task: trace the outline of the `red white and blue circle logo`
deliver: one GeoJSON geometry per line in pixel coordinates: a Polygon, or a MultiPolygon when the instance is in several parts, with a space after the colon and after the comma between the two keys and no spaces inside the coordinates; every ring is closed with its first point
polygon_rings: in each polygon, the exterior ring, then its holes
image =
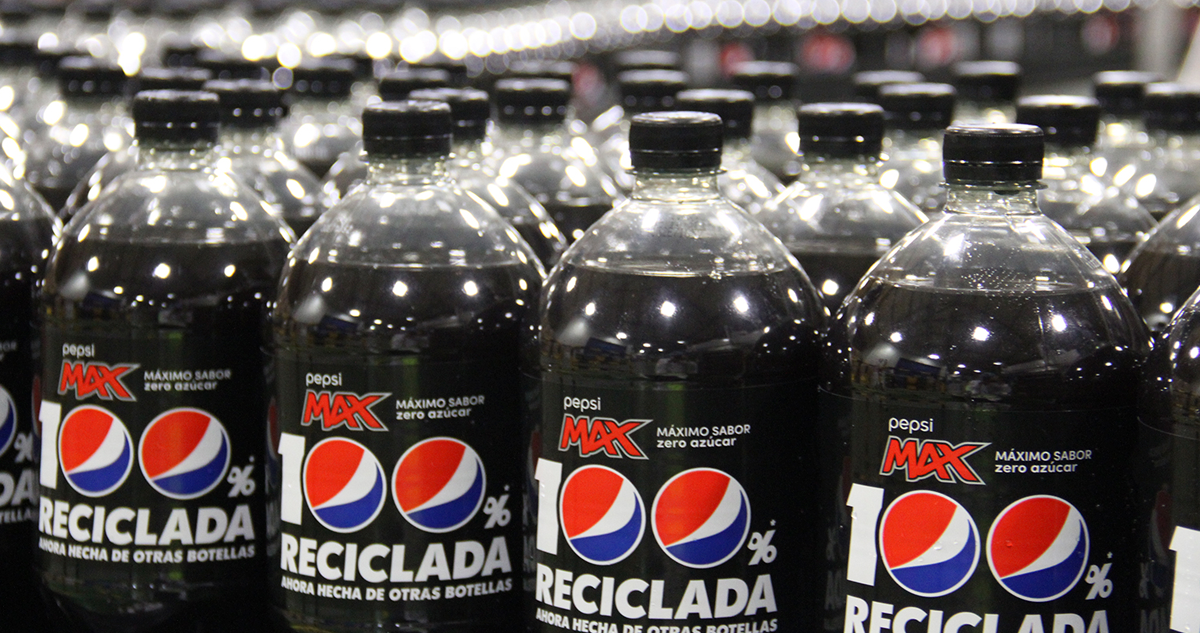
{"type": "Polygon", "coordinates": [[[951,593],[963,585],[975,571],[980,555],[980,539],[977,526],[965,508],[947,496],[932,491],[915,491],[900,496],[892,502],[883,516],[879,533],[880,549],[885,567],[895,582],[913,594],[924,597],[937,597],[951,593]]]}
{"type": "Polygon", "coordinates": [[[394,470],[392,484],[394,499],[399,511],[412,525],[427,532],[442,533],[457,529],[471,520],[482,504],[486,487],[486,475],[482,461],[474,449],[462,441],[447,437],[435,437],[420,442],[410,448],[401,456],[394,470]]]}
{"type": "Polygon", "coordinates": [[[652,510],[654,536],[665,553],[679,563],[692,568],[710,568],[727,561],[741,548],[749,529],[750,506],[745,490],[737,480],[722,471],[708,468],[697,468],[682,472],[669,480],[660,490],[654,502],[652,510]]]}
{"type": "Polygon", "coordinates": [[[132,469],[133,459],[133,449],[130,435],[126,427],[114,414],[100,407],[85,404],[72,410],[62,422],[59,437],[59,461],[68,482],[80,494],[90,497],[102,497],[120,487],[132,469]]]}
{"type": "Polygon", "coordinates": [[[334,437],[321,441],[313,447],[305,464],[303,476],[304,493],[308,506],[318,521],[328,529],[341,533],[355,532],[370,524],[383,508],[385,494],[385,480],[383,470],[375,456],[362,445],[349,439],[334,437]]]}
{"type": "Polygon", "coordinates": [[[987,552],[989,565],[995,577],[1005,589],[1017,597],[1034,602],[1045,602],[1061,597],[1075,587],[1085,570],[1089,552],[1089,535],[1085,520],[1075,507],[1062,499],[1051,496],[1032,496],[1020,500],[1007,507],[996,519],[988,536],[987,552]]]}
{"type": "Polygon", "coordinates": [[[610,468],[597,465],[583,467],[573,472],[564,484],[560,502],[560,522],[569,545],[581,558],[593,564],[608,565],[624,560],[638,545],[645,529],[646,515],[643,501],[635,487],[625,476],[610,468]]]}
{"type": "Polygon", "coordinates": [[[187,500],[202,496],[222,482],[231,459],[230,439],[222,423],[207,412],[192,408],[176,408],[163,413],[153,420],[142,434],[138,450],[141,469],[148,483],[160,493],[172,499],[187,500]]]}
{"type": "Polygon", "coordinates": [[[0,386],[0,455],[4,454],[12,444],[16,435],[16,404],[10,393],[2,386],[0,386]]]}

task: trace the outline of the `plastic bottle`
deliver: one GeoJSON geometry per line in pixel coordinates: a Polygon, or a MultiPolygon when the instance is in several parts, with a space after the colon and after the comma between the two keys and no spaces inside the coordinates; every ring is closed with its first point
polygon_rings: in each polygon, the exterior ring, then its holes
{"type": "Polygon", "coordinates": [[[925,76],[919,72],[899,70],[875,70],[871,71],[861,71],[854,74],[851,79],[854,87],[854,96],[869,103],[878,103],[879,94],[882,87],[893,84],[918,83],[925,81],[925,76]]]}
{"type": "Polygon", "coordinates": [[[1093,93],[1100,105],[1102,114],[1096,149],[1104,161],[1104,168],[1098,172],[1120,186],[1131,175],[1122,171],[1134,169],[1141,159],[1142,152],[1149,150],[1150,140],[1145,128],[1143,113],[1143,104],[1146,86],[1162,79],[1154,73],[1131,71],[1105,71],[1093,75],[1093,93]]]}
{"type": "Polygon", "coordinates": [[[1179,206],[1189,203],[1190,199],[1200,193],[1200,179],[1195,178],[1195,171],[1200,165],[1200,90],[1176,84],[1156,83],[1148,85],[1143,102],[1146,128],[1151,138],[1151,147],[1141,154],[1142,158],[1134,175],[1125,181],[1122,187],[1136,196],[1156,220],[1161,220],[1179,206]]]}
{"type": "Polygon", "coordinates": [[[675,105],[675,94],[687,88],[687,76],[682,72],[670,70],[631,70],[620,73],[617,78],[621,93],[621,103],[598,115],[591,125],[591,132],[604,169],[623,192],[628,193],[632,190],[634,178],[630,172],[628,141],[628,130],[632,116],[640,113],[673,109],[675,105]]]}
{"type": "Polygon", "coordinates": [[[1133,250],[1124,264],[1119,279],[1135,308],[1152,332],[1157,334],[1164,331],[1177,311],[1200,286],[1200,218],[1200,200],[1194,200],[1164,218],[1142,243],[1133,250]]]}
{"type": "Polygon", "coordinates": [[[738,88],[755,94],[755,105],[752,155],[754,159],[768,169],[785,184],[790,184],[801,172],[801,162],[798,155],[799,143],[796,127],[797,67],[790,62],[777,62],[757,61],[738,64],[730,81],[738,88]]]}
{"type": "Polygon", "coordinates": [[[360,122],[350,97],[355,81],[353,64],[342,60],[319,60],[293,68],[290,92],[292,99],[287,117],[281,125],[280,133],[285,149],[319,178],[323,177],[341,154],[355,148],[361,135],[360,122]]]}
{"type": "Polygon", "coordinates": [[[953,81],[958,97],[954,121],[965,124],[1013,122],[1015,114],[1014,105],[1020,91],[1023,75],[1022,68],[1014,62],[1002,61],[972,61],[955,64],[953,81]]]}
{"type": "Polygon", "coordinates": [[[881,87],[877,101],[885,112],[884,162],[881,168],[881,182],[900,193],[931,218],[940,216],[945,200],[945,191],[942,185],[942,138],[944,130],[952,121],[956,92],[949,84],[926,83],[885,85],[881,87]]]}

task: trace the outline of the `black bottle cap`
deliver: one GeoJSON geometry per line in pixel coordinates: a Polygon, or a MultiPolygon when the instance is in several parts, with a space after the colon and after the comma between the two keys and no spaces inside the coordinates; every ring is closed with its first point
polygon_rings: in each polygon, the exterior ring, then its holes
{"type": "Polygon", "coordinates": [[[871,102],[877,102],[880,88],[885,85],[903,83],[917,83],[925,81],[924,75],[915,71],[893,70],[875,70],[873,71],[863,71],[855,73],[852,78],[855,96],[871,102]]]}
{"type": "Polygon", "coordinates": [[[1016,119],[1018,123],[1037,126],[1043,130],[1045,144],[1066,148],[1091,146],[1095,143],[1097,135],[1101,110],[1097,100],[1087,97],[1060,95],[1039,95],[1020,99],[1017,103],[1016,119]]]}
{"type": "Polygon", "coordinates": [[[798,112],[798,124],[801,151],[804,155],[837,158],[876,157],[881,153],[884,128],[884,117],[882,108],[876,104],[854,103],[816,103],[802,106],[798,112]]]}
{"type": "Polygon", "coordinates": [[[31,67],[37,65],[37,43],[36,39],[13,33],[6,33],[0,36],[0,65],[8,67],[31,67]]]}
{"type": "Polygon", "coordinates": [[[72,56],[61,60],[58,69],[58,82],[60,93],[66,98],[111,98],[124,95],[128,79],[122,69],[114,64],[94,57],[72,56]]]}
{"type": "Polygon", "coordinates": [[[204,89],[217,95],[219,99],[222,125],[239,128],[255,128],[275,125],[284,115],[284,93],[270,81],[262,80],[240,79],[242,80],[213,80],[206,83],[204,89]]]}
{"type": "Polygon", "coordinates": [[[739,139],[747,139],[751,137],[754,107],[754,97],[752,93],[742,90],[710,89],[694,89],[680,92],[676,97],[676,107],[682,110],[714,113],[721,117],[726,140],[739,139]]]}
{"type": "Polygon", "coordinates": [[[160,62],[167,67],[191,67],[196,65],[199,56],[204,48],[186,38],[177,38],[168,41],[162,48],[160,62]]]}
{"type": "Polygon", "coordinates": [[[950,126],[945,133],[943,145],[943,173],[947,181],[972,182],[1025,182],[1036,181],[1042,177],[1043,135],[1041,128],[1029,125],[1010,124],[985,126],[963,125],[950,126]]]}
{"type": "Polygon", "coordinates": [[[535,60],[514,61],[508,68],[507,75],[516,78],[547,78],[573,82],[573,78],[576,67],[574,63],[567,61],[535,60]]]}
{"type": "Polygon", "coordinates": [[[667,110],[674,108],[676,94],[687,88],[688,76],[680,71],[670,70],[632,70],[620,73],[617,78],[622,96],[621,106],[629,113],[636,113],[667,110]]]}
{"type": "Polygon", "coordinates": [[[564,121],[566,117],[571,94],[571,85],[562,80],[546,79],[505,79],[497,82],[494,87],[493,98],[495,102],[497,120],[506,123],[558,123],[564,121]]]}
{"type": "Polygon", "coordinates": [[[252,61],[238,55],[234,55],[211,49],[204,49],[197,54],[195,60],[196,65],[211,71],[214,79],[270,79],[271,71],[278,63],[275,58],[269,58],[257,61],[252,61]]]}
{"type": "Polygon", "coordinates": [[[406,67],[394,70],[381,77],[378,83],[378,93],[383,101],[397,101],[406,99],[411,92],[416,90],[445,87],[450,85],[451,77],[449,73],[443,69],[406,67]]]}
{"type": "Polygon", "coordinates": [[[220,115],[217,95],[208,92],[192,91],[159,90],[139,92],[134,98],[132,112],[135,124],[135,136],[140,140],[151,140],[186,143],[215,142],[217,138],[220,115]]]}
{"type": "Polygon", "coordinates": [[[446,155],[450,152],[453,123],[450,105],[443,102],[418,100],[401,100],[370,105],[364,110],[362,118],[363,130],[363,147],[368,155],[407,157],[446,155]]]}
{"type": "Polygon", "coordinates": [[[884,109],[886,125],[890,128],[905,130],[940,130],[948,126],[953,119],[953,113],[956,97],[956,92],[952,85],[939,83],[906,83],[880,86],[878,104],[884,109]]]}
{"type": "Polygon", "coordinates": [[[175,90],[194,91],[203,89],[205,82],[211,79],[212,75],[210,71],[200,68],[172,68],[152,67],[142,69],[130,82],[134,93],[149,90],[175,90]]]}
{"type": "Polygon", "coordinates": [[[614,64],[618,71],[653,69],[673,70],[680,67],[680,54],[671,51],[657,50],[630,50],[617,53],[614,59],[614,64]]]}
{"type": "Polygon", "coordinates": [[[732,83],[736,87],[753,93],[757,102],[762,103],[776,101],[790,100],[795,99],[798,68],[795,64],[787,62],[753,61],[739,64],[732,76],[732,83]]]}
{"type": "Polygon", "coordinates": [[[635,171],[640,169],[657,170],[712,170],[720,167],[724,132],[720,116],[706,112],[674,111],[646,113],[635,115],[630,123],[629,140],[631,163],[635,171]]]}
{"type": "Polygon", "coordinates": [[[477,89],[443,88],[432,88],[413,91],[409,96],[413,100],[445,101],[450,107],[454,124],[453,141],[479,141],[485,137],[490,116],[490,103],[487,93],[477,89]]]}
{"type": "Polygon", "coordinates": [[[1147,86],[1143,102],[1146,129],[1171,133],[1194,133],[1200,131],[1200,89],[1188,87],[1173,83],[1154,83],[1147,86]]]}
{"type": "Polygon", "coordinates": [[[1145,92],[1148,84],[1162,81],[1162,77],[1155,73],[1134,71],[1106,71],[1093,74],[1093,93],[1105,114],[1122,117],[1141,117],[1145,92]]]}
{"type": "Polygon", "coordinates": [[[350,96],[355,79],[354,63],[344,59],[321,58],[301,65],[292,70],[292,81],[289,91],[296,97],[330,99],[343,99],[350,96]]]}
{"type": "Polygon", "coordinates": [[[981,103],[1012,102],[1017,98],[1022,78],[1022,69],[1017,63],[1006,61],[972,61],[958,63],[954,69],[954,83],[961,101],[981,103]]]}

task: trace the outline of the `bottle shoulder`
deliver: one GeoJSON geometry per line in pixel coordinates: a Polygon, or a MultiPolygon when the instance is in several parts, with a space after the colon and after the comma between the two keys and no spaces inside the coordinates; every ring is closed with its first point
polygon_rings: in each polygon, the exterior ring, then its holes
{"type": "Polygon", "coordinates": [[[886,248],[900,240],[908,232],[924,224],[928,219],[921,211],[899,193],[874,181],[863,181],[850,186],[833,183],[813,183],[798,180],[773,199],[757,217],[790,248],[798,248],[801,244],[817,245],[823,242],[860,242],[874,249],[881,245],[886,248]]]}

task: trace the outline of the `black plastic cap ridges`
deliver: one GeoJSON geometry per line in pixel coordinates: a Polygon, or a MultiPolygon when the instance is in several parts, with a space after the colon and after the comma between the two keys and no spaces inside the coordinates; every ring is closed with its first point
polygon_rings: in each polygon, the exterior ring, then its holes
{"type": "Polygon", "coordinates": [[[446,87],[451,84],[451,75],[445,69],[406,67],[394,70],[381,77],[378,82],[378,92],[381,99],[385,101],[399,101],[407,98],[410,93],[416,90],[446,87]]]}
{"type": "Polygon", "coordinates": [[[192,144],[190,143],[216,142],[220,119],[218,96],[210,92],[192,91],[159,90],[138,92],[133,101],[132,113],[135,124],[135,136],[140,140],[151,140],[192,144]]]}
{"type": "Polygon", "coordinates": [[[1017,123],[1037,126],[1043,130],[1045,144],[1063,148],[1089,147],[1095,143],[1098,132],[1101,110],[1097,100],[1087,97],[1060,95],[1039,95],[1019,99],[1017,103],[1016,118],[1017,123]]]}
{"type": "Polygon", "coordinates": [[[137,75],[129,81],[133,93],[150,90],[175,90],[194,91],[203,89],[205,83],[212,78],[212,73],[206,69],[198,68],[174,68],[153,67],[141,69],[137,75]]]}
{"type": "Polygon", "coordinates": [[[1017,63],[1006,61],[972,61],[958,63],[954,68],[954,84],[957,90],[960,101],[980,103],[1010,103],[1015,101],[1019,92],[1023,75],[1021,67],[1017,63]]]}
{"type": "Polygon", "coordinates": [[[507,75],[514,78],[547,78],[573,82],[573,78],[576,67],[574,63],[567,61],[535,60],[525,60],[512,63],[507,70],[507,75]]]}
{"type": "Polygon", "coordinates": [[[254,128],[275,126],[283,117],[285,112],[284,99],[284,92],[270,81],[264,80],[240,79],[242,80],[213,80],[206,83],[204,89],[217,95],[219,99],[222,125],[237,128],[254,128]]]}
{"type": "Polygon", "coordinates": [[[369,105],[362,114],[363,148],[368,155],[399,157],[442,156],[449,154],[454,126],[450,106],[444,102],[417,100],[400,100],[369,105]]]}
{"type": "Polygon", "coordinates": [[[671,51],[657,50],[630,50],[618,53],[614,58],[614,65],[618,72],[632,70],[657,69],[671,70],[680,68],[680,54],[671,51]]]}
{"type": "Polygon", "coordinates": [[[720,167],[724,132],[720,116],[707,112],[673,111],[637,114],[632,119],[629,134],[629,143],[631,163],[634,170],[673,171],[712,170],[720,167]]]}
{"type": "Polygon", "coordinates": [[[726,140],[747,139],[751,137],[754,108],[754,95],[748,91],[720,89],[694,89],[680,92],[676,96],[676,107],[680,110],[714,113],[721,117],[726,140]]]}
{"type": "Polygon", "coordinates": [[[128,79],[120,67],[112,63],[93,57],[74,56],[65,58],[58,65],[58,82],[60,93],[66,98],[111,98],[124,95],[128,79]]]}
{"type": "Polygon", "coordinates": [[[686,74],[676,70],[631,70],[620,73],[617,78],[622,96],[621,106],[629,113],[636,113],[668,110],[675,108],[675,95],[679,92],[687,89],[688,78],[686,74]]]}
{"type": "Polygon", "coordinates": [[[1036,126],[1016,124],[976,126],[955,125],[946,130],[943,143],[943,173],[947,182],[990,183],[1015,182],[1027,183],[1042,178],[1042,162],[1044,150],[1043,131],[1036,126]]]}
{"type": "Polygon", "coordinates": [[[936,83],[905,83],[880,86],[877,102],[884,109],[886,126],[893,129],[906,130],[942,130],[952,123],[957,91],[950,84],[936,83]]]}
{"type": "Polygon", "coordinates": [[[1155,73],[1135,71],[1105,71],[1093,74],[1093,93],[1104,113],[1112,116],[1133,118],[1142,116],[1143,102],[1147,84],[1163,81],[1161,76],[1155,73]]]}
{"type": "Polygon", "coordinates": [[[792,100],[796,97],[796,90],[798,67],[794,64],[786,62],[754,61],[743,63],[737,66],[731,78],[734,87],[754,93],[757,102],[766,102],[792,100]]]}
{"type": "Polygon", "coordinates": [[[497,82],[494,87],[492,96],[494,101],[497,120],[504,123],[562,123],[567,115],[571,94],[571,85],[563,80],[545,79],[505,79],[497,82]]]}
{"type": "Polygon", "coordinates": [[[1171,133],[1193,133],[1200,132],[1200,89],[1188,87],[1173,83],[1155,83],[1147,85],[1143,103],[1146,130],[1171,133]]]}
{"type": "Polygon", "coordinates": [[[0,36],[0,65],[8,67],[31,67],[37,64],[37,41],[33,38],[9,32],[0,36]]]}
{"type": "Polygon", "coordinates": [[[439,101],[447,103],[450,107],[454,125],[453,141],[480,141],[486,136],[488,121],[490,117],[490,103],[487,92],[466,88],[432,88],[412,91],[409,95],[409,99],[418,100],[439,101]]]}
{"type": "Polygon", "coordinates": [[[798,112],[798,124],[801,152],[807,156],[817,156],[833,158],[876,157],[881,153],[884,130],[884,116],[882,108],[876,104],[856,103],[817,103],[802,106],[798,112]]]}
{"type": "Polygon", "coordinates": [[[903,83],[917,83],[926,81],[924,75],[916,71],[894,70],[857,71],[852,77],[855,96],[873,103],[877,102],[880,89],[884,85],[903,83]]]}
{"type": "Polygon", "coordinates": [[[343,99],[349,97],[356,78],[353,62],[343,59],[322,58],[299,66],[292,70],[292,81],[289,91],[297,97],[329,99],[343,99]]]}
{"type": "Polygon", "coordinates": [[[195,62],[197,66],[211,71],[214,79],[269,79],[274,66],[279,62],[273,58],[256,61],[251,61],[240,56],[225,53],[211,49],[206,49],[196,55],[195,62]]]}

